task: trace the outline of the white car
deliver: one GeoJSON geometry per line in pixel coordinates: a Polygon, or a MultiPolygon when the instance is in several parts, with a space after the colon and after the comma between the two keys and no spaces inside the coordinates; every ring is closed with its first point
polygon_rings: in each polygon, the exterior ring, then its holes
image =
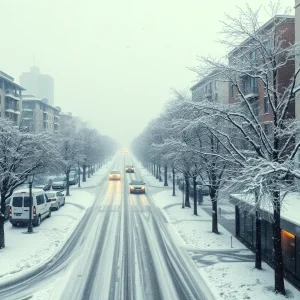
{"type": "Polygon", "coordinates": [[[46,194],[48,198],[51,202],[51,208],[54,209],[59,210],[60,207],[65,205],[65,198],[64,194],[58,191],[47,191],[46,194]]]}
{"type": "Polygon", "coordinates": [[[130,184],[130,194],[136,193],[140,193],[145,194],[145,183],[143,181],[139,180],[132,180],[130,184]]]}
{"type": "MultiPolygon", "coordinates": [[[[15,191],[12,195],[9,210],[9,217],[10,223],[14,226],[21,224],[28,224],[29,220],[29,216],[30,200],[28,188],[15,191]]],[[[32,199],[33,203],[32,208],[32,225],[39,226],[42,220],[47,217],[51,217],[51,204],[47,197],[42,189],[32,189],[32,199]]]]}

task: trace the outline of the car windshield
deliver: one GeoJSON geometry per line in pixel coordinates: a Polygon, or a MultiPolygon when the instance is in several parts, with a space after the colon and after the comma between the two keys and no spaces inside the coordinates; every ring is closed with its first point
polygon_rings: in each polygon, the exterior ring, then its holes
{"type": "Polygon", "coordinates": [[[134,185],[143,185],[144,184],[143,181],[137,180],[132,180],[131,184],[134,185]]]}
{"type": "Polygon", "coordinates": [[[120,171],[111,171],[111,174],[120,174],[120,171]]]}
{"type": "Polygon", "coordinates": [[[46,194],[48,198],[52,198],[55,197],[55,193],[46,193],[46,194]]]}
{"type": "Polygon", "coordinates": [[[60,181],[58,182],[64,181],[64,177],[58,177],[53,180],[53,181],[57,182],[60,181]]]}
{"type": "Polygon", "coordinates": [[[130,165],[125,166],[128,168],[132,168],[134,166],[130,165]]]}

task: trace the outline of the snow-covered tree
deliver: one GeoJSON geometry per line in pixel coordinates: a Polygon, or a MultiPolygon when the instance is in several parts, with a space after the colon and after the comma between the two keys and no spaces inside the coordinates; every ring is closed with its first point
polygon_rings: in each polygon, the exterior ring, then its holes
{"type": "Polygon", "coordinates": [[[259,10],[254,11],[249,7],[241,9],[238,17],[227,16],[227,20],[223,22],[225,38],[221,42],[232,49],[228,57],[228,61],[210,58],[201,58],[202,65],[195,69],[201,76],[208,71],[214,73],[217,80],[229,83],[231,90],[231,104],[223,107],[209,102],[199,103],[196,108],[201,116],[206,115],[219,119],[223,126],[211,128],[211,132],[218,141],[224,140],[228,141],[223,146],[230,150],[233,159],[243,166],[236,183],[240,184],[243,180],[247,185],[244,191],[257,194],[258,204],[269,201],[273,209],[272,219],[274,250],[275,278],[275,291],[285,295],[283,272],[283,264],[281,242],[280,217],[284,198],[287,192],[295,188],[294,179],[300,177],[300,172],[295,166],[294,161],[300,147],[300,143],[295,140],[300,128],[299,120],[294,119],[295,93],[297,92],[296,81],[300,69],[295,69],[294,62],[295,52],[297,47],[289,37],[289,31],[294,25],[293,17],[278,16],[279,5],[271,5],[270,14],[271,18],[269,23],[263,24],[259,21],[259,10]],[[269,112],[268,118],[264,117],[264,113],[260,103],[264,103],[269,112]],[[223,129],[233,128],[232,134],[223,129]]]}
{"type": "Polygon", "coordinates": [[[52,162],[57,159],[58,156],[51,136],[43,133],[41,134],[32,134],[21,130],[8,120],[0,118],[0,185],[1,203],[0,226],[0,248],[5,248],[4,227],[4,214],[6,206],[5,203],[6,199],[10,197],[15,189],[24,183],[29,175],[39,173],[51,166],[52,162]]]}

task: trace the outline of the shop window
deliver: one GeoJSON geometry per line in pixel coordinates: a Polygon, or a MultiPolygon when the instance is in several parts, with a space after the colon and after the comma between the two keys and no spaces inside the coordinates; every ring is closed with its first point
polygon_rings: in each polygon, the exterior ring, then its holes
{"type": "Polygon", "coordinates": [[[240,237],[244,238],[245,236],[245,211],[241,210],[240,213],[240,237]]]}
{"type": "Polygon", "coordinates": [[[295,236],[287,231],[283,230],[281,231],[282,245],[283,263],[285,268],[291,272],[295,274],[296,270],[295,265],[296,265],[295,256],[296,252],[295,245],[295,236]]]}
{"type": "Polygon", "coordinates": [[[296,274],[299,279],[300,279],[300,237],[296,236],[296,274]]]}
{"type": "Polygon", "coordinates": [[[262,247],[262,251],[269,259],[273,260],[273,232],[271,224],[269,222],[262,220],[262,223],[264,227],[264,238],[262,235],[262,239],[264,239],[264,247],[262,247]]]}
{"type": "Polygon", "coordinates": [[[247,212],[245,212],[245,242],[246,240],[249,244],[253,245],[253,216],[247,212]]]}

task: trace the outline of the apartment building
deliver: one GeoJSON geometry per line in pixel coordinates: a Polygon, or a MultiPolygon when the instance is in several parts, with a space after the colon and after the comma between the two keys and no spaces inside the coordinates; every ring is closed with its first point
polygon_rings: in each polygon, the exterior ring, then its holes
{"type": "Polygon", "coordinates": [[[20,123],[21,114],[22,110],[22,93],[25,89],[19,85],[14,82],[14,78],[1,71],[0,72],[0,116],[4,118],[4,117],[9,119],[17,125],[20,123]]]}
{"type": "Polygon", "coordinates": [[[224,104],[228,103],[228,100],[229,86],[228,82],[218,81],[214,73],[212,73],[207,76],[191,87],[190,89],[192,93],[192,101],[199,102],[199,101],[208,100],[215,102],[218,102],[224,104]]]}
{"type": "MultiPolygon", "coordinates": [[[[239,91],[233,86],[229,86],[229,103],[234,103],[239,101],[240,91],[242,92],[244,96],[250,100],[254,112],[261,122],[265,124],[266,131],[268,131],[269,122],[273,120],[273,115],[268,100],[263,82],[253,76],[247,75],[244,71],[244,75],[239,78],[239,91]]],[[[266,49],[272,49],[272,47],[268,33],[274,32],[278,38],[278,41],[283,48],[295,43],[295,20],[294,16],[277,16],[270,20],[259,29],[258,34],[265,38],[265,45],[266,49]]],[[[261,56],[255,48],[255,42],[249,38],[241,44],[238,48],[232,50],[228,55],[229,65],[235,64],[237,67],[243,69],[243,64],[247,65],[251,64],[255,68],[261,64],[263,64],[261,56]]],[[[289,86],[291,78],[293,77],[295,68],[295,60],[291,60],[278,69],[277,82],[277,88],[279,93],[283,93],[285,89],[289,86]]],[[[288,110],[288,118],[295,118],[295,103],[290,103],[288,110]]],[[[248,73],[252,72],[250,68],[248,73]]]]}
{"type": "Polygon", "coordinates": [[[32,95],[24,95],[23,98],[22,126],[29,128],[30,131],[34,132],[38,132],[47,131],[51,133],[59,133],[60,107],[55,107],[49,104],[46,98],[41,99],[36,97],[32,95]]]}
{"type": "Polygon", "coordinates": [[[70,112],[66,113],[61,112],[60,115],[60,131],[63,132],[67,130],[70,127],[77,131],[83,128],[85,128],[87,127],[87,123],[82,121],[83,120],[79,117],[76,117],[71,114],[70,112]]]}

